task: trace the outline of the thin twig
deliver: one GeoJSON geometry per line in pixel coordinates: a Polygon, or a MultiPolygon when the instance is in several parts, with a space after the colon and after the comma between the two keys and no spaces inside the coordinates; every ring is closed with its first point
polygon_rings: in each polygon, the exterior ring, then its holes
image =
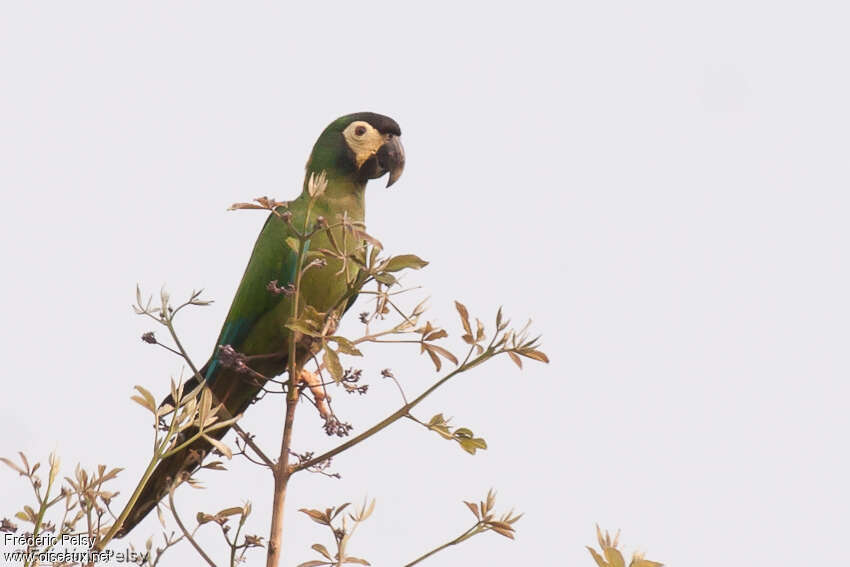
{"type": "Polygon", "coordinates": [[[169,490],[169,507],[176,522],[183,533],[184,536],[207,563],[212,567],[216,567],[216,565],[208,555],[204,551],[184,525],[178,514],[173,500],[174,488],[176,487],[176,483],[171,486],[169,490]]]}

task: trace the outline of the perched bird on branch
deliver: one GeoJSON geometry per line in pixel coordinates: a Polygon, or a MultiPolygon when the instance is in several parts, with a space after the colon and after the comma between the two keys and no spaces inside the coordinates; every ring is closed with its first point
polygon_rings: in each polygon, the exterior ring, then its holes
{"type": "MultiPolygon", "coordinates": [[[[399,125],[392,119],[379,114],[363,112],[344,116],[331,123],[317,139],[307,163],[302,192],[296,199],[272,211],[262,228],[210,359],[198,372],[213,394],[213,404],[223,404],[228,415],[235,416],[245,411],[262,389],[263,383],[222,358],[235,351],[241,355],[240,361],[256,373],[269,378],[282,374],[288,367],[290,330],[285,326],[291,315],[292,297],[285,291],[296,281],[297,253],[286,242],[294,236],[293,227],[302,230],[323,222],[333,225],[343,218],[352,224],[363,223],[365,216],[365,190],[368,180],[388,174],[387,187],[396,182],[403,171],[405,160],[399,125]]],[[[196,470],[212,446],[207,440],[199,439],[188,447],[160,461],[120,529],[119,537],[125,535],[148,514],[167,493],[173,481],[196,470]]],[[[354,298],[347,298],[346,274],[358,267],[331,256],[323,268],[304,271],[299,288],[300,302],[323,314],[336,309],[338,316],[350,307],[354,298]]],[[[309,241],[308,251],[334,248],[330,238],[349,255],[363,242],[344,233],[345,226],[331,227],[326,231],[317,231],[309,241]]],[[[193,390],[199,383],[196,375],[184,385],[184,393],[193,390]]],[[[224,427],[208,434],[219,440],[228,430],[224,427]]]]}

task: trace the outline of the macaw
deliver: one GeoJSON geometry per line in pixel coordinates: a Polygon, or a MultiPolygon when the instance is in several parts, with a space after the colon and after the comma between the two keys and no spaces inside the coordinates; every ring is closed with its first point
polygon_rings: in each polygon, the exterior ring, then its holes
{"type": "MultiPolygon", "coordinates": [[[[367,181],[388,174],[387,188],[395,183],[402,173],[406,156],[399,139],[401,132],[398,124],[391,118],[371,112],[361,112],[344,116],[332,122],[318,138],[308,159],[302,193],[285,208],[292,214],[290,225],[274,212],[269,215],[259,235],[211,357],[199,372],[212,392],[214,405],[221,403],[233,417],[246,410],[260,392],[262,385],[231,368],[225,367],[219,359],[220,347],[226,345],[249,357],[249,367],[268,378],[287,371],[289,330],[285,326],[290,316],[291,300],[286,294],[272,293],[267,286],[276,279],[281,288],[295,281],[296,254],[285,242],[292,234],[290,226],[304,228],[310,200],[309,188],[311,181],[324,172],[328,181],[325,191],[313,200],[305,226],[312,227],[320,215],[332,224],[345,213],[352,222],[365,220],[365,190],[367,181]]],[[[152,510],[167,492],[171,481],[179,474],[196,470],[212,446],[200,439],[191,446],[159,463],[123,524],[118,535],[125,535],[152,510]]],[[[325,313],[338,304],[348,291],[344,274],[338,275],[342,266],[340,260],[329,257],[327,267],[307,270],[301,281],[301,302],[325,313]]],[[[319,231],[310,239],[309,250],[331,249],[327,234],[319,231]]],[[[339,245],[344,241],[349,254],[362,243],[336,236],[339,245]]],[[[183,386],[186,393],[199,383],[195,377],[183,386]]],[[[227,430],[222,428],[209,435],[222,438],[227,430]]]]}

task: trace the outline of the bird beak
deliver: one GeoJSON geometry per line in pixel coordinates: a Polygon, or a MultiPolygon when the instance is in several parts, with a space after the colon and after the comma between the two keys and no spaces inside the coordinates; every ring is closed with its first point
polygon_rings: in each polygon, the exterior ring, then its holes
{"type": "Polygon", "coordinates": [[[398,136],[389,134],[387,140],[379,149],[377,153],[377,161],[382,170],[390,172],[386,187],[391,187],[400,177],[403,171],[405,163],[405,153],[398,136]]]}

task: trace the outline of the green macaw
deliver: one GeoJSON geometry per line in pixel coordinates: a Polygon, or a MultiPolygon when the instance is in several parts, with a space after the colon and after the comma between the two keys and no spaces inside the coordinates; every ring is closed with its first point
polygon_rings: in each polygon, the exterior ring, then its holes
{"type": "MultiPolygon", "coordinates": [[[[289,296],[269,292],[269,283],[276,280],[281,288],[295,281],[296,255],[284,241],[292,235],[290,226],[273,212],[263,226],[209,361],[199,370],[214,396],[214,403],[223,403],[230,415],[240,414],[253,402],[261,389],[260,385],[232,368],[225,367],[219,359],[219,346],[230,345],[237,351],[250,357],[249,367],[267,377],[278,376],[287,369],[289,331],[285,326],[290,316],[291,302],[289,296]]],[[[292,215],[291,226],[304,227],[311,197],[308,191],[311,178],[325,172],[328,181],[325,191],[313,200],[306,226],[311,227],[321,215],[331,224],[345,213],[353,221],[364,222],[364,194],[367,181],[389,173],[387,187],[398,181],[406,161],[400,140],[401,130],[395,120],[379,114],[363,112],[344,116],[331,123],[318,138],[308,159],[302,193],[286,208],[292,215]]],[[[167,492],[171,479],[184,472],[193,472],[211,447],[208,442],[200,440],[187,449],[164,460],[157,466],[119,532],[119,537],[125,535],[152,510],[167,492]]],[[[327,312],[339,303],[347,291],[345,275],[337,275],[342,267],[340,260],[329,258],[326,268],[307,270],[301,281],[302,304],[311,306],[319,312],[327,312]]],[[[331,249],[327,234],[319,231],[309,242],[310,250],[331,249]]],[[[345,242],[346,252],[351,253],[361,243],[352,238],[336,237],[337,244],[345,242]]],[[[191,391],[198,383],[195,377],[184,386],[185,393],[191,391]]],[[[227,430],[221,428],[210,435],[222,438],[227,430]]]]}

